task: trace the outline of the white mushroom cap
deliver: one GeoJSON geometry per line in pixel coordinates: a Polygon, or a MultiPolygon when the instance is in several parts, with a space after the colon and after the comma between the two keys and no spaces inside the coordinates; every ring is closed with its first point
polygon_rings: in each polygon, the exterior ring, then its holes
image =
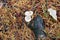
{"type": "Polygon", "coordinates": [[[33,15],[33,11],[26,11],[25,14],[27,16],[32,16],[33,15]]]}
{"type": "Polygon", "coordinates": [[[26,22],[30,22],[32,18],[30,16],[26,16],[25,19],[26,22]]]}
{"type": "Polygon", "coordinates": [[[31,16],[33,15],[33,11],[29,11],[31,16]]]}

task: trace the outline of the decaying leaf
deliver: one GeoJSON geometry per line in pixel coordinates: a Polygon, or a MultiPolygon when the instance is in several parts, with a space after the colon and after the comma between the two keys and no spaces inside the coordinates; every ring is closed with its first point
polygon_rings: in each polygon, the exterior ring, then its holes
{"type": "Polygon", "coordinates": [[[35,34],[35,35],[37,39],[35,40],[38,40],[38,37],[44,37],[42,38],[46,37],[46,35],[44,31],[43,31],[45,27],[44,26],[43,20],[38,14],[34,19],[33,21],[35,22],[31,22],[30,27],[30,28],[34,28],[32,29],[35,34]],[[32,25],[33,23],[33,27],[32,25]]]}

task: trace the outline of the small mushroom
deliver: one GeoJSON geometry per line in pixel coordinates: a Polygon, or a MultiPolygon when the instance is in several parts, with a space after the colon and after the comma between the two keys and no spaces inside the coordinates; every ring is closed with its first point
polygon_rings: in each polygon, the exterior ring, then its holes
{"type": "Polygon", "coordinates": [[[26,16],[25,19],[26,22],[30,22],[32,18],[30,16],[26,16]]]}
{"type": "Polygon", "coordinates": [[[33,11],[26,11],[25,14],[25,20],[26,22],[30,22],[32,18],[30,17],[33,15],[33,11]]]}
{"type": "Polygon", "coordinates": [[[32,16],[33,15],[33,11],[26,11],[25,14],[27,16],[32,16]]]}

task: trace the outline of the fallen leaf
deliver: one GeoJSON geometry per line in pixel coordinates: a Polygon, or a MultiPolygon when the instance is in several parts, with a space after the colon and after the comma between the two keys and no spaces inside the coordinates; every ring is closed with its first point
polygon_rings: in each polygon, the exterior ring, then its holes
{"type": "Polygon", "coordinates": [[[56,20],[57,20],[56,10],[55,10],[51,8],[48,9],[50,15],[56,20]]]}
{"type": "Polygon", "coordinates": [[[0,3],[0,8],[2,8],[3,4],[4,3],[0,3]]]}

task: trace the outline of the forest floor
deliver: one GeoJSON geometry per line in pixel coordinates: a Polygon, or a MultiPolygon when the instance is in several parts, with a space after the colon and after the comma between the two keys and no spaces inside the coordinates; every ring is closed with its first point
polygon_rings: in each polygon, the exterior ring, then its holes
{"type": "Polygon", "coordinates": [[[25,11],[32,10],[34,12],[33,17],[33,18],[38,14],[41,16],[44,22],[45,26],[45,30],[44,31],[46,32],[47,36],[48,37],[44,40],[52,40],[51,37],[53,38],[57,38],[55,39],[58,40],[60,39],[60,0],[0,0],[0,40],[34,40],[35,38],[35,36],[32,30],[29,28],[28,27],[26,24],[25,19],[24,21],[25,14],[24,16],[25,11]],[[57,18],[58,20],[57,21],[55,20],[50,16],[48,11],[47,10],[48,8],[52,8],[56,10],[57,12],[56,16],[57,14],[57,18]]]}

